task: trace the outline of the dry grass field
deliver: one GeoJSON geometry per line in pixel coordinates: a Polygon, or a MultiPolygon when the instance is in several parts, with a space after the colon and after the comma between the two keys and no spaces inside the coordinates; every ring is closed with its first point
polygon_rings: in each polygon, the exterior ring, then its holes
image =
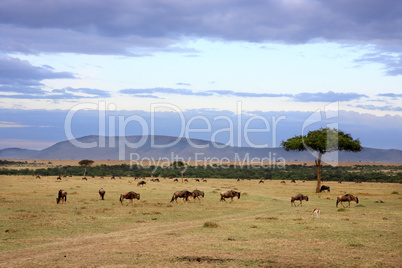
{"type": "Polygon", "coordinates": [[[206,182],[196,182],[191,178],[187,184],[167,179],[152,183],[148,178],[145,187],[139,187],[133,178],[110,179],[90,178],[85,182],[79,177],[65,178],[58,182],[55,176],[36,179],[31,176],[0,176],[0,267],[129,267],[133,266],[148,267],[172,267],[180,265],[233,267],[237,266],[276,267],[400,267],[402,262],[402,184],[324,182],[332,188],[330,193],[315,194],[315,182],[302,182],[282,184],[278,181],[266,181],[262,185],[256,181],[242,181],[218,179],[210,179],[206,182]],[[205,192],[205,199],[169,203],[173,192],[183,189],[193,190],[198,189],[205,192]],[[336,196],[349,192],[359,197],[359,204],[351,203],[351,208],[335,208],[336,196]],[[219,192],[235,188],[242,193],[241,198],[233,201],[220,202],[219,192]],[[130,204],[126,199],[123,206],[119,202],[120,192],[134,191],[141,194],[141,199],[130,204]],[[308,194],[310,200],[301,206],[291,207],[290,197],[298,193],[308,194]],[[56,198],[59,188],[68,191],[67,204],[56,204],[56,198]],[[319,218],[311,218],[311,212],[316,206],[322,210],[319,218]],[[105,200],[101,201],[98,192],[101,187],[106,190],[105,200]],[[380,199],[385,203],[374,203],[380,199]]]}

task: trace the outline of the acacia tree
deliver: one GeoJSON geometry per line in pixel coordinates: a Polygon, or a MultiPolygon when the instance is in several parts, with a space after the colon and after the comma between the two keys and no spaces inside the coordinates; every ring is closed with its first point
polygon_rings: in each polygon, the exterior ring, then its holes
{"type": "Polygon", "coordinates": [[[186,164],[182,161],[175,161],[170,165],[175,168],[179,168],[181,173],[182,183],[183,181],[183,176],[185,165],[186,164]]]}
{"type": "Polygon", "coordinates": [[[316,158],[315,163],[317,170],[317,181],[316,192],[319,193],[321,186],[321,159],[323,154],[332,152],[337,151],[358,152],[362,150],[363,148],[360,143],[359,139],[353,139],[350,134],[348,134],[336,129],[325,128],[321,128],[321,129],[309,132],[305,135],[296,136],[285,141],[282,141],[281,146],[287,151],[293,150],[296,151],[313,151],[317,153],[317,160],[316,158]]]}
{"type": "Polygon", "coordinates": [[[85,159],[78,162],[80,163],[77,163],[81,166],[84,166],[85,167],[84,172],[84,176],[85,178],[86,171],[88,166],[90,166],[95,162],[92,160],[85,159]]]}

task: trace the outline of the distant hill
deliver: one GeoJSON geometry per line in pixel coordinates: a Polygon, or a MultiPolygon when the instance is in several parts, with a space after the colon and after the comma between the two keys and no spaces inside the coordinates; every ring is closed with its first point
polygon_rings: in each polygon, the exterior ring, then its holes
{"type": "MultiPolygon", "coordinates": [[[[213,158],[218,161],[225,160],[251,161],[253,158],[256,163],[261,160],[274,162],[283,159],[286,161],[314,161],[315,157],[308,152],[288,152],[281,148],[261,148],[239,147],[232,147],[219,143],[214,143],[210,141],[195,139],[191,139],[163,136],[141,136],[117,137],[107,137],[91,135],[76,139],[82,146],[78,146],[69,141],[60,142],[43,150],[29,150],[16,148],[0,149],[0,158],[5,159],[47,159],[78,160],[84,159],[101,160],[130,160],[131,153],[131,159],[140,161],[150,159],[157,161],[176,160],[193,161],[197,160],[202,161],[209,161],[213,158]],[[95,146],[91,148],[80,148],[91,145],[93,142],[95,146]]],[[[402,151],[394,149],[385,150],[381,149],[364,148],[361,152],[357,153],[339,152],[338,157],[338,162],[371,162],[394,163],[402,163],[402,151]]]]}

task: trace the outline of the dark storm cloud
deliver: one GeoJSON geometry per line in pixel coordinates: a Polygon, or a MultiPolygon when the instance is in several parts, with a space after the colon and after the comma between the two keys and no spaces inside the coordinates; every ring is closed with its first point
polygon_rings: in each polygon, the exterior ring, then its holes
{"type": "Polygon", "coordinates": [[[55,100],[60,99],[98,98],[103,98],[110,97],[110,93],[99,89],[83,88],[74,88],[54,89],[50,92],[43,89],[43,85],[40,81],[47,79],[74,79],[76,78],[74,74],[69,72],[58,72],[54,71],[54,68],[48,65],[40,66],[35,66],[26,61],[16,58],[5,56],[0,56],[0,98],[29,99],[51,99],[55,100]]]}
{"type": "Polygon", "coordinates": [[[382,46],[401,45],[402,27],[395,27],[402,24],[402,2],[398,0],[373,0],[369,1],[363,0],[288,1],[268,0],[245,1],[241,0],[203,0],[193,1],[133,0],[107,1],[83,0],[78,1],[64,0],[57,1],[4,0],[0,4],[0,49],[4,51],[17,51],[29,53],[42,52],[73,52],[107,54],[136,54],[132,47],[164,48],[168,47],[185,37],[206,38],[255,42],[278,42],[294,44],[304,43],[314,40],[324,40],[334,42],[371,43],[382,46]]]}
{"type": "Polygon", "coordinates": [[[21,59],[5,56],[0,56],[0,85],[6,85],[10,87],[14,87],[13,92],[18,92],[21,90],[26,92],[28,86],[38,86],[42,85],[40,81],[47,79],[58,79],[75,78],[74,74],[67,72],[55,72],[53,68],[47,65],[43,66],[35,66],[31,65],[28,61],[20,60],[21,59]]]}

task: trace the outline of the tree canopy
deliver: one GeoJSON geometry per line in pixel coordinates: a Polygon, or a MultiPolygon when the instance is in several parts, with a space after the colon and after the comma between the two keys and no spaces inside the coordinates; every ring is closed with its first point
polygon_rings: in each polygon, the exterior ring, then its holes
{"type": "Polygon", "coordinates": [[[323,154],[332,152],[337,151],[358,152],[362,150],[363,148],[360,143],[359,139],[353,139],[351,135],[344,132],[336,129],[326,128],[321,128],[321,129],[308,132],[308,134],[303,136],[303,135],[296,136],[285,141],[282,141],[281,146],[287,151],[293,150],[298,151],[313,151],[318,153],[317,160],[315,161],[317,169],[317,183],[316,192],[319,192],[321,184],[321,158],[323,154]]]}
{"type": "Polygon", "coordinates": [[[88,166],[90,166],[95,162],[92,160],[85,159],[78,162],[80,163],[78,163],[80,166],[84,166],[85,168],[84,172],[84,176],[85,178],[86,171],[88,166]]]}

